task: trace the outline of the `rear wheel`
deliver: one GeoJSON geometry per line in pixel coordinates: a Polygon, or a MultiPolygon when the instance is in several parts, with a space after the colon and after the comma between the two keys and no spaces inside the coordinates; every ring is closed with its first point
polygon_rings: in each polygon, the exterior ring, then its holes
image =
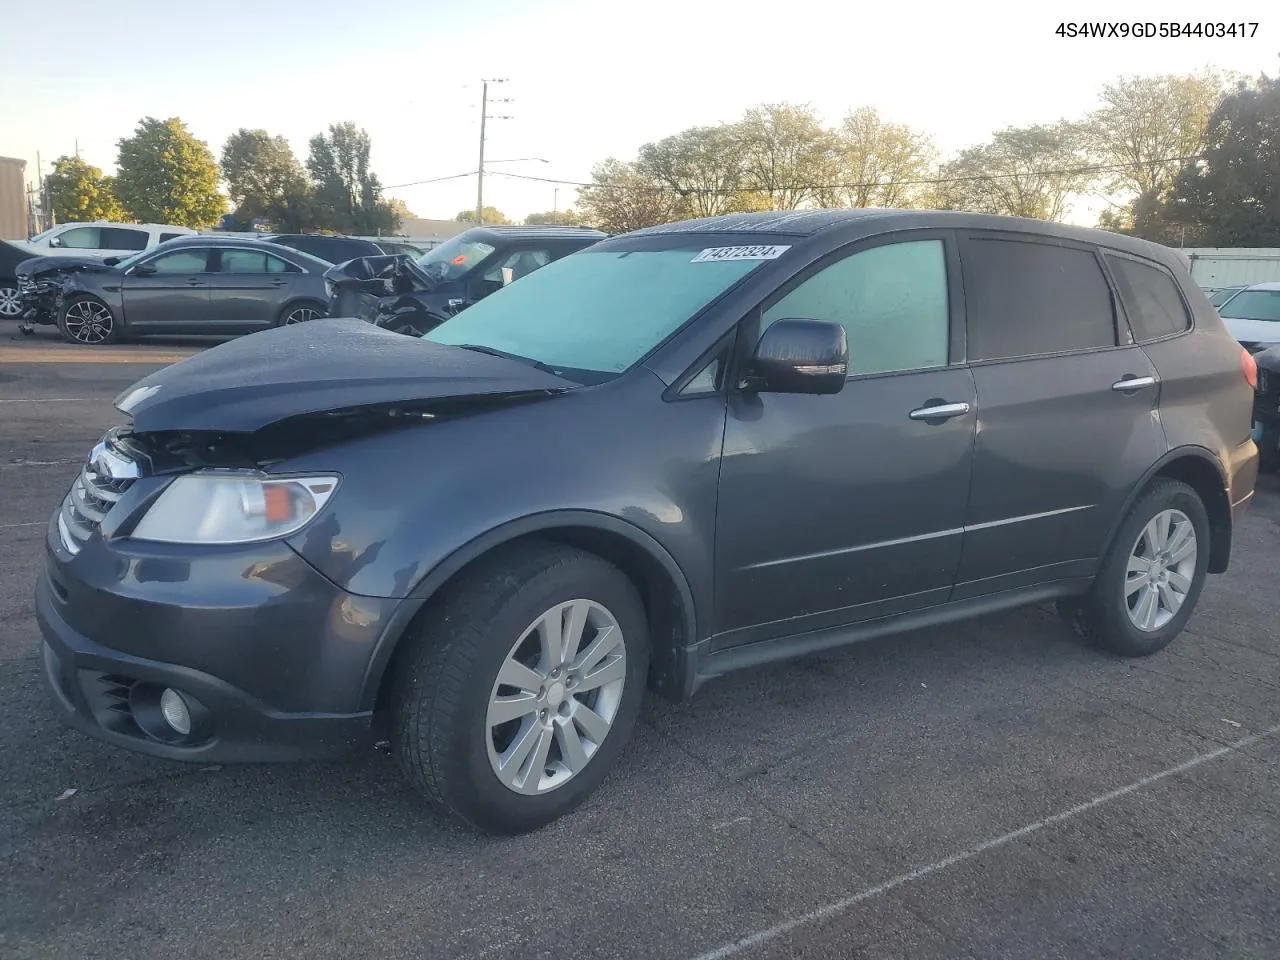
{"type": "Polygon", "coordinates": [[[406,659],[398,665],[393,705],[393,749],[407,777],[439,813],[489,832],[513,834],[536,829],[570,812],[600,784],[620,755],[637,719],[648,669],[647,620],[638,594],[622,572],[595,555],[553,544],[525,544],[480,563],[419,626],[406,659]]]}
{"type": "Polygon", "coordinates": [[[1122,656],[1147,656],[1164,648],[1179,634],[1191,616],[1207,575],[1210,544],[1208,514],[1197,492],[1186,483],[1162,478],[1151,485],[1135,503],[1119,530],[1090,591],[1079,608],[1079,623],[1085,633],[1104,647],[1122,656]]]}
{"type": "Polygon", "coordinates": [[[315,302],[303,302],[289,305],[282,311],[278,319],[278,326],[292,325],[311,321],[325,316],[325,307],[315,302]]]}
{"type": "Polygon", "coordinates": [[[120,327],[107,305],[97,298],[89,295],[74,295],[64,303],[58,315],[58,326],[65,339],[75,343],[96,346],[112,343],[120,339],[120,327]]]}

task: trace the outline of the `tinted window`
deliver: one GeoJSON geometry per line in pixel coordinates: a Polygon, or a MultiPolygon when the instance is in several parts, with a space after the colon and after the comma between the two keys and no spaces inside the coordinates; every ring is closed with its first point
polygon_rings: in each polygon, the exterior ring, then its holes
{"type": "Polygon", "coordinates": [[[168,241],[185,235],[186,234],[170,233],[161,233],[159,236],[159,243],[163,243],[168,241]]]}
{"type": "Polygon", "coordinates": [[[849,370],[851,375],[914,369],[946,365],[948,357],[949,319],[945,249],[941,239],[887,244],[856,253],[820,270],[763,313],[762,328],[782,318],[822,320],[841,324],[846,330],[849,348],[849,370]]]}
{"type": "Polygon", "coordinates": [[[146,231],[125,228],[103,227],[100,240],[103,249],[122,250],[143,250],[147,247],[149,236],[146,231]]]}
{"type": "Polygon", "coordinates": [[[1159,268],[1130,259],[1105,255],[1114,277],[1135,339],[1139,342],[1145,342],[1185,330],[1189,327],[1190,319],[1173,278],[1159,268]]]}
{"type": "Polygon", "coordinates": [[[551,262],[552,256],[549,249],[520,249],[503,257],[484,273],[483,279],[505,285],[521,278],[551,262]]]}
{"type": "Polygon", "coordinates": [[[1092,251],[1019,240],[970,239],[962,248],[968,323],[968,354],[971,361],[1020,357],[1116,345],[1114,313],[1110,289],[1092,251]]]}
{"type": "Polygon", "coordinates": [[[101,249],[100,240],[100,228],[94,227],[76,227],[57,235],[57,239],[61,247],[72,249],[101,249]]]}
{"type": "Polygon", "coordinates": [[[207,250],[202,249],[177,251],[154,258],[148,262],[158,275],[175,274],[203,273],[206,267],[207,250]]]}
{"type": "Polygon", "coordinates": [[[1280,321],[1280,289],[1275,290],[1244,290],[1231,299],[1220,311],[1220,316],[1225,319],[1245,319],[1265,321],[1280,321]]]}
{"type": "Polygon", "coordinates": [[[246,273],[251,274],[291,272],[291,266],[284,261],[265,252],[239,249],[225,249],[221,251],[220,266],[220,273],[246,273]]]}

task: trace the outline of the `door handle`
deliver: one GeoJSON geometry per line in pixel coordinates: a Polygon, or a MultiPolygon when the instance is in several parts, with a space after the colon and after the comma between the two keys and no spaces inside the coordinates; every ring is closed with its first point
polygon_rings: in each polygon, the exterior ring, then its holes
{"type": "Polygon", "coordinates": [[[193,287],[203,286],[207,284],[201,279],[194,278],[190,278],[186,281],[186,285],[193,287]]]}
{"type": "Polygon", "coordinates": [[[944,420],[968,414],[972,408],[968,402],[958,402],[956,403],[944,403],[932,406],[926,406],[910,411],[909,417],[914,420],[944,420]]]}
{"type": "Polygon", "coordinates": [[[278,288],[284,286],[288,281],[281,279],[276,279],[271,281],[271,285],[278,288]]]}
{"type": "Polygon", "coordinates": [[[1133,393],[1155,385],[1156,381],[1154,377],[1149,376],[1143,377],[1131,377],[1123,378],[1112,385],[1112,390],[1123,393],[1133,393]]]}

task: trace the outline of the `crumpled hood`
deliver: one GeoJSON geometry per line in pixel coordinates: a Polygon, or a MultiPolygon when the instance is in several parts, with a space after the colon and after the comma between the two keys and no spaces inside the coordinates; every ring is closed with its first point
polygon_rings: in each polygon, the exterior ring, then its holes
{"type": "Polygon", "coordinates": [[[133,418],[133,432],[170,431],[251,432],[292,417],[370,406],[466,398],[515,397],[562,392],[578,385],[523,363],[389,332],[357,319],[327,318],[252,334],[215,347],[149,375],[118,396],[115,405],[133,418]]]}
{"type": "Polygon", "coordinates": [[[95,257],[87,255],[67,255],[65,256],[34,256],[20,262],[15,268],[15,275],[19,278],[35,278],[44,273],[53,273],[59,271],[110,270],[103,262],[104,257],[95,257]]]}

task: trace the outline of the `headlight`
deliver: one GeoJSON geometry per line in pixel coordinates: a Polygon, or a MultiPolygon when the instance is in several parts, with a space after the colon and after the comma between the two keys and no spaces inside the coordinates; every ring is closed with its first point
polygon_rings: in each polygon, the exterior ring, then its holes
{"type": "Polygon", "coordinates": [[[131,534],[135,539],[186,544],[233,544],[268,540],[288,535],[300,529],[318,513],[338,488],[337,476],[320,476],[273,479],[250,475],[194,473],[180,477],[168,487],[148,510],[131,534]]]}
{"type": "Polygon", "coordinates": [[[332,280],[325,279],[325,291],[327,299],[333,299],[335,292],[335,285],[332,280]]]}

